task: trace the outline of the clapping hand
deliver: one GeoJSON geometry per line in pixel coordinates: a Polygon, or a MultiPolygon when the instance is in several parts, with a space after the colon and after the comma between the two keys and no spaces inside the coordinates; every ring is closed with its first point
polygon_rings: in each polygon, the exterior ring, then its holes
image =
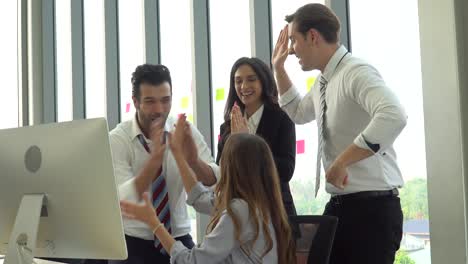
{"type": "Polygon", "coordinates": [[[153,144],[151,152],[151,154],[159,157],[160,159],[163,156],[166,146],[164,138],[165,134],[164,131],[163,120],[164,119],[160,118],[152,122],[150,129],[150,139],[152,140],[153,144]]]}
{"type": "Polygon", "coordinates": [[[188,122],[187,123],[185,114],[180,114],[176,123],[174,127],[174,130],[170,132],[169,141],[169,145],[171,149],[174,154],[179,154],[183,153],[187,133],[186,130],[190,128],[188,122]]]}
{"type": "Polygon", "coordinates": [[[249,133],[248,124],[246,117],[243,116],[239,106],[235,103],[231,110],[231,134],[240,133],[249,133]]]}
{"type": "Polygon", "coordinates": [[[144,204],[138,204],[123,200],[120,201],[121,210],[124,217],[131,219],[138,220],[145,223],[152,228],[157,227],[160,223],[160,221],[156,215],[155,210],[150,200],[148,192],[145,192],[143,195],[144,204]]]}

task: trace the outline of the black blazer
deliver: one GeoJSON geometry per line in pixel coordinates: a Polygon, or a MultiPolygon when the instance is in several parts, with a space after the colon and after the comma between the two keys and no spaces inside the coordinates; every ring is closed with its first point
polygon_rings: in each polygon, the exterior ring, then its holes
{"type": "MultiPolygon", "coordinates": [[[[288,215],[296,215],[296,212],[289,186],[289,182],[293,175],[295,167],[296,147],[296,143],[295,126],[286,113],[277,105],[266,105],[265,103],[263,113],[256,132],[257,135],[262,137],[268,144],[272,152],[279,175],[283,201],[288,215]]],[[[219,164],[224,145],[230,134],[230,121],[226,121],[220,127],[220,138],[218,144],[218,151],[216,161],[219,164]]]]}

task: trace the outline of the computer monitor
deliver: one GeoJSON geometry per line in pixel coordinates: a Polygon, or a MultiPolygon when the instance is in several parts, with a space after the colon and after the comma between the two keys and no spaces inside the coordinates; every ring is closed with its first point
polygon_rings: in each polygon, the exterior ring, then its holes
{"type": "Polygon", "coordinates": [[[127,254],[117,188],[115,180],[109,141],[107,121],[103,118],[92,119],[0,130],[0,254],[6,255],[5,264],[20,263],[29,263],[33,256],[52,258],[104,259],[127,259],[127,254]]]}

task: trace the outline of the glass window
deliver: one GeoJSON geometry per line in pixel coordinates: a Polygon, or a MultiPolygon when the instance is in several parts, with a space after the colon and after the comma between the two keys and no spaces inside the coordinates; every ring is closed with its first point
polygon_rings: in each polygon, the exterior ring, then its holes
{"type": "Polygon", "coordinates": [[[160,12],[161,52],[161,63],[168,67],[171,73],[173,90],[172,107],[171,114],[175,116],[180,113],[186,113],[190,121],[193,122],[192,87],[192,48],[190,12],[190,2],[187,0],[179,1],[160,1],[160,12]],[[177,24],[174,20],[174,14],[177,14],[177,24]]]}
{"type": "Polygon", "coordinates": [[[102,117],[106,117],[106,101],[105,48],[104,14],[104,0],[84,0],[84,12],[85,66],[86,108],[86,118],[102,117]]]}
{"type": "MultiPolygon", "coordinates": [[[[314,120],[313,122],[303,125],[296,125],[296,162],[294,175],[290,183],[291,190],[296,207],[297,213],[301,215],[306,214],[322,214],[325,204],[328,200],[329,195],[325,191],[323,184],[316,199],[314,196],[315,176],[317,148],[317,126],[314,120]]],[[[285,16],[292,14],[300,7],[311,2],[322,3],[325,1],[316,1],[298,0],[290,1],[272,0],[272,18],[273,48],[281,30],[286,25],[285,16]]],[[[289,56],[286,61],[285,66],[291,79],[301,94],[307,93],[314,82],[316,77],[320,71],[302,71],[295,56],[289,56]]]]}
{"type": "Polygon", "coordinates": [[[17,45],[17,1],[2,1],[0,4],[0,24],[4,25],[0,29],[0,35],[5,41],[0,42],[0,69],[4,78],[2,78],[2,87],[0,90],[0,129],[3,128],[17,127],[19,125],[18,118],[19,113],[18,108],[18,93],[17,70],[18,65],[17,60],[17,54],[18,50],[17,45]]]}
{"type": "Polygon", "coordinates": [[[351,32],[353,54],[368,61],[378,69],[387,84],[396,94],[405,108],[408,116],[408,124],[394,144],[398,157],[398,161],[406,185],[401,189],[400,196],[404,217],[403,239],[400,249],[407,252],[407,256],[418,263],[430,263],[430,248],[427,194],[427,181],[423,105],[419,30],[418,15],[418,0],[379,1],[371,0],[351,0],[350,4],[351,32]],[[398,14],[399,19],[395,19],[394,14],[398,14]],[[414,226],[421,230],[414,230],[414,226]]]}
{"type": "Polygon", "coordinates": [[[73,119],[72,90],[72,71],[71,58],[72,60],[71,51],[71,4],[70,0],[63,0],[59,1],[56,1],[55,10],[56,41],[56,47],[57,91],[57,121],[61,122],[64,121],[69,121],[73,119]]]}
{"type": "Polygon", "coordinates": [[[250,17],[249,8],[249,0],[229,1],[210,0],[210,27],[211,45],[212,93],[213,115],[214,155],[216,158],[217,150],[217,146],[220,126],[224,121],[224,108],[229,91],[231,67],[239,57],[251,57],[250,17]]]}
{"type": "Polygon", "coordinates": [[[121,105],[120,103],[121,120],[124,121],[132,118],[135,112],[132,100],[132,96],[131,75],[137,66],[142,64],[145,62],[144,41],[144,17],[143,0],[119,0],[118,13],[119,11],[119,34],[120,66],[120,77],[121,105]]]}
{"type": "MultiPolygon", "coordinates": [[[[193,123],[192,84],[192,56],[191,21],[190,4],[189,0],[183,0],[179,1],[160,1],[160,31],[161,53],[161,63],[170,69],[172,80],[172,90],[173,94],[171,115],[175,116],[180,113],[186,113],[189,121],[193,123]],[[177,21],[173,20],[176,13],[177,21]]],[[[196,214],[192,207],[188,207],[190,217],[192,218],[191,235],[195,241],[197,241],[196,218],[196,214]]]]}

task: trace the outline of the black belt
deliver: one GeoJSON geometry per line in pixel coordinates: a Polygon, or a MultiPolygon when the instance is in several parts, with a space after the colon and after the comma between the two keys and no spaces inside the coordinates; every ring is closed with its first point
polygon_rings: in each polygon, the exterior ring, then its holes
{"type": "Polygon", "coordinates": [[[399,192],[397,188],[395,188],[391,190],[379,191],[365,191],[347,194],[339,195],[332,196],[330,200],[331,202],[335,202],[339,203],[352,200],[365,199],[381,197],[395,197],[399,195],[399,192]]]}

